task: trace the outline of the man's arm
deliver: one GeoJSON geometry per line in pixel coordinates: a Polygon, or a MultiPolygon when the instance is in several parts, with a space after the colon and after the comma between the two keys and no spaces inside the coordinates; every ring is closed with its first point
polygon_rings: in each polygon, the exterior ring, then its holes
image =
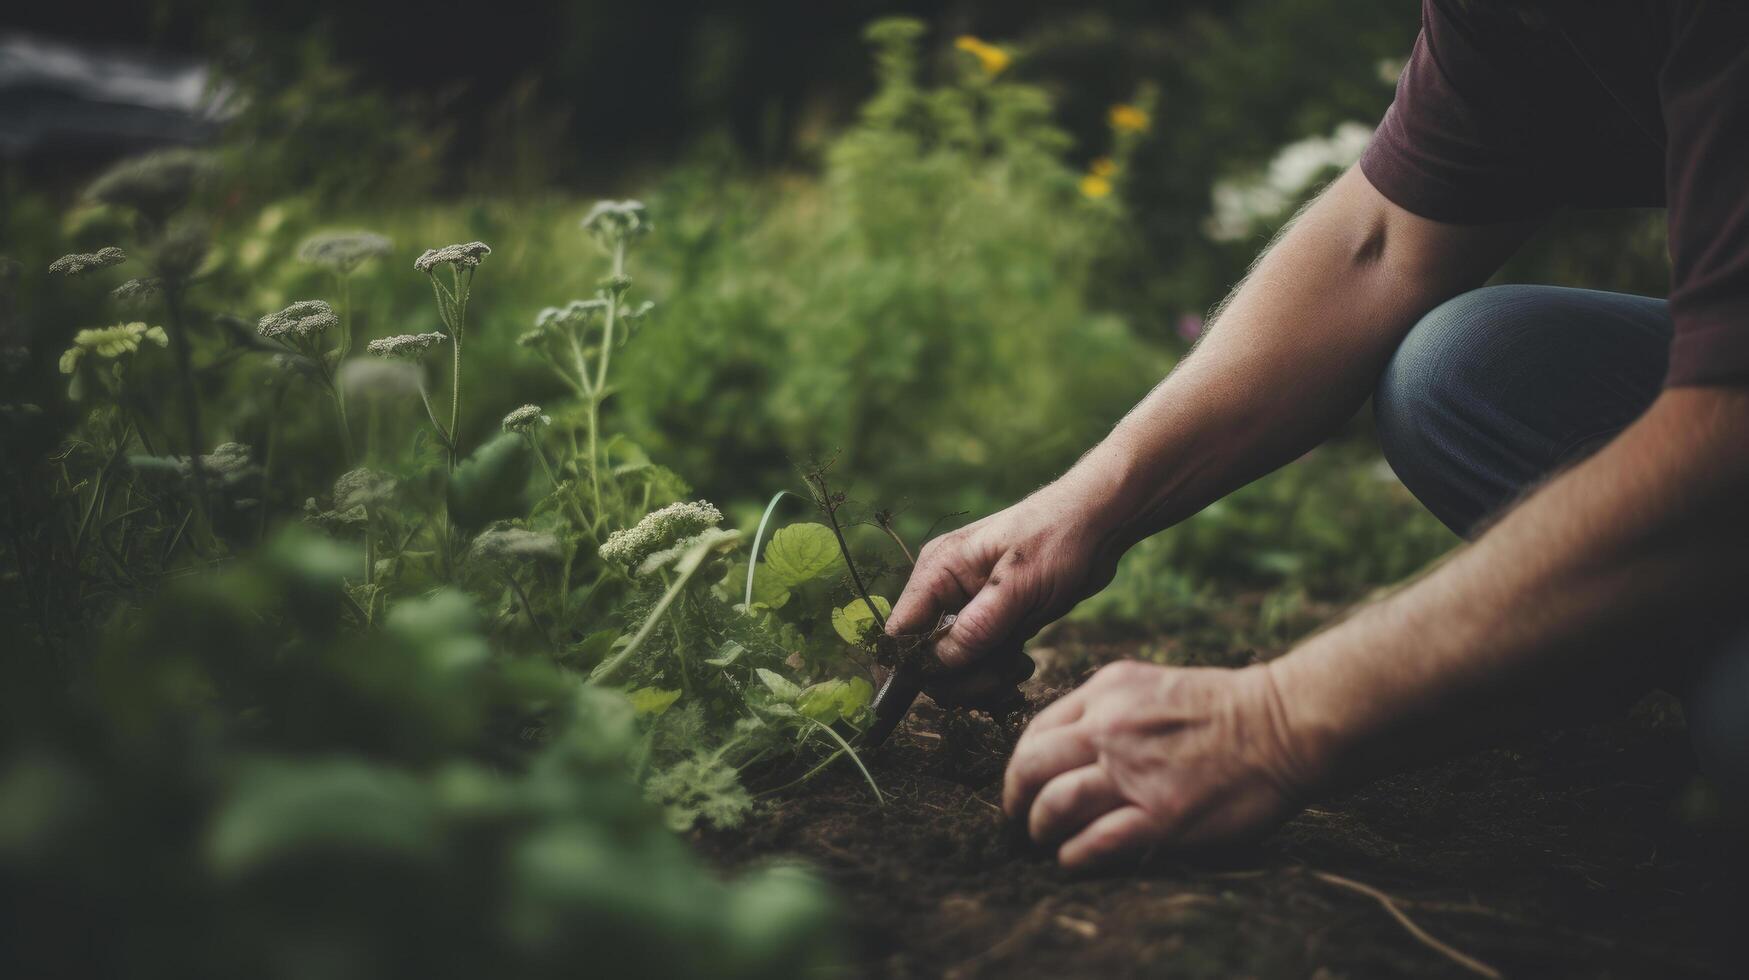
{"type": "Polygon", "coordinates": [[[1110,580],[1118,558],[1138,540],[1194,514],[1205,505],[1296,457],[1327,437],[1365,402],[1394,347],[1419,317],[1443,300],[1483,281],[1526,236],[1528,225],[1461,227],[1424,220],[1388,202],[1355,167],[1332,184],[1261,258],[1194,352],[1063,477],[1013,507],[929,543],[888,624],[893,634],[926,632],[941,611],[960,610],[959,620],[935,648],[945,663],[964,664],[989,649],[1025,639],[1110,580]]]}
{"type": "Polygon", "coordinates": [[[1643,676],[1648,666],[1673,666],[1744,623],[1743,571],[1749,536],[1749,390],[1681,387],[1665,392],[1642,418],[1593,457],[1547,483],[1475,543],[1421,579],[1267,664],[1238,670],[1191,670],[1130,663],[1113,665],[1038,716],[1017,746],[1004,789],[1009,813],[1027,816],[1035,840],[1060,843],[1064,864],[1091,864],[1147,845],[1220,842],[1255,834],[1289,813],[1307,793],[1516,728],[1643,676]]]}
{"type": "Polygon", "coordinates": [[[1643,417],[1595,455],[1552,480],[1508,514],[1486,534],[1419,581],[1312,639],[1269,666],[1280,692],[1290,737],[1349,774],[1363,775],[1551,715],[1567,703],[1643,689],[1648,678],[1677,676],[1685,662],[1749,623],[1744,603],[1745,568],[1749,558],[1749,389],[1696,387],[1669,389],[1643,417]]]}

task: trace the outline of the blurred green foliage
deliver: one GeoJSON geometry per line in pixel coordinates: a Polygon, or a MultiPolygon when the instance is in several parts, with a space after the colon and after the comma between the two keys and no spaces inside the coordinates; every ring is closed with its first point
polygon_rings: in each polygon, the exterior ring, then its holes
{"type": "Polygon", "coordinates": [[[802,975],[831,961],[831,908],[818,884],[796,871],[775,868],[723,884],[704,872],[627,775],[640,743],[630,703],[538,661],[493,657],[473,600],[448,590],[397,605],[379,629],[360,635],[342,624],[343,574],[357,566],[354,552],[333,543],[291,532],[227,571],[173,582],[150,606],[122,613],[105,630],[73,699],[51,692],[53,710],[8,690],[0,768],[0,894],[8,911],[0,930],[0,962],[9,976],[316,977],[575,975],[580,964],[614,975],[802,975]]]}

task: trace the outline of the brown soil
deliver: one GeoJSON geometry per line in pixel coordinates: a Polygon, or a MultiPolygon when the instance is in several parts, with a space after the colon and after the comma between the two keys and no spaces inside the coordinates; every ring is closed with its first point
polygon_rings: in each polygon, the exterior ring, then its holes
{"type": "Polygon", "coordinates": [[[1002,769],[1019,725],[947,716],[923,703],[899,732],[867,761],[888,799],[880,806],[853,767],[840,765],[794,792],[774,797],[739,831],[699,835],[698,848],[728,869],[777,858],[803,858],[835,885],[844,900],[855,971],[865,976],[1038,977],[1088,976],[1281,977],[1477,976],[1415,937],[1380,901],[1354,886],[1378,889],[1429,936],[1511,977],[1744,976],[1747,911],[1743,838],[1694,820],[1692,763],[1679,722],[1655,706],[1611,725],[1553,734],[1386,780],[1309,809],[1256,847],[1215,857],[1156,859],[1124,873],[1094,876],[1066,874],[1005,820],[998,809],[1002,769]]]}

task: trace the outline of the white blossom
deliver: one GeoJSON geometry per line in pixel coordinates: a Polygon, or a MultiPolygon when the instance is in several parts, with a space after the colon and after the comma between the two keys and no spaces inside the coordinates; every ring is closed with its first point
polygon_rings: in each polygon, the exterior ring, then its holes
{"type": "Polygon", "coordinates": [[[427,250],[414,262],[415,270],[429,274],[439,265],[448,264],[471,269],[477,267],[485,256],[490,254],[491,250],[484,242],[475,241],[467,243],[447,245],[441,248],[427,250]]]}
{"type": "Polygon", "coordinates": [[[417,361],[425,356],[432,348],[448,339],[446,335],[440,332],[395,335],[371,341],[367,345],[367,351],[372,354],[387,358],[417,361]]]}
{"type": "Polygon", "coordinates": [[[332,487],[336,511],[349,511],[356,507],[373,508],[392,501],[399,482],[392,475],[367,468],[358,468],[347,472],[338,477],[332,487]]]}
{"type": "Polygon", "coordinates": [[[1211,191],[1212,212],[1205,226],[1205,233],[1215,241],[1239,241],[1286,217],[1302,201],[1319,175],[1345,168],[1357,161],[1372,137],[1372,128],[1352,120],[1338,125],[1329,136],[1313,136],[1282,146],[1263,173],[1247,177],[1217,181],[1211,191]]]}
{"type": "Polygon", "coordinates": [[[532,531],[512,526],[506,526],[485,530],[473,541],[472,550],[476,556],[496,561],[557,561],[563,557],[561,545],[555,536],[549,533],[532,531]]]}
{"type": "Polygon", "coordinates": [[[162,290],[162,280],[155,277],[140,277],[127,280],[111,291],[111,298],[122,304],[137,307],[155,299],[162,290]]]}
{"type": "Polygon", "coordinates": [[[126,261],[127,256],[119,247],[106,246],[93,253],[75,253],[61,256],[49,265],[48,271],[53,274],[75,277],[94,271],[120,264],[126,261]]]}
{"type": "Polygon", "coordinates": [[[305,240],[299,247],[298,256],[302,261],[325,268],[344,276],[352,273],[366,260],[387,255],[392,247],[391,241],[382,235],[365,231],[319,233],[305,240]]]}
{"type": "Polygon", "coordinates": [[[551,418],[543,413],[538,405],[526,404],[507,414],[501,422],[505,431],[527,433],[537,425],[551,425],[551,418]]]}
{"type": "Polygon", "coordinates": [[[709,528],[697,534],[682,539],[671,546],[651,554],[642,560],[634,571],[635,576],[642,577],[676,565],[689,553],[698,548],[709,548],[725,545],[738,539],[741,532],[717,528],[709,528]]]}
{"type": "Polygon", "coordinates": [[[308,338],[339,325],[339,319],[328,303],[320,300],[304,300],[292,304],[279,312],[262,317],[259,326],[259,332],[263,337],[277,338],[288,334],[297,339],[308,338]]]}
{"type": "Polygon", "coordinates": [[[722,514],[713,504],[704,501],[674,503],[644,516],[635,526],[613,532],[600,548],[599,553],[603,560],[635,567],[655,553],[715,526],[721,522],[722,514]]]}
{"type": "Polygon", "coordinates": [[[604,242],[619,238],[629,238],[647,233],[650,227],[646,206],[641,201],[627,199],[619,201],[603,200],[596,202],[581,221],[581,227],[604,242]]]}

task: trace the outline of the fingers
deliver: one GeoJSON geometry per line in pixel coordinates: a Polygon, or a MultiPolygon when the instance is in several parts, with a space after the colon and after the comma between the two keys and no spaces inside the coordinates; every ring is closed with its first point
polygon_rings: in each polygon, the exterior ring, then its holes
{"type": "Polygon", "coordinates": [[[1017,817],[1029,810],[1035,796],[1046,783],[1060,774],[1091,764],[1097,759],[1097,753],[1086,733],[1075,727],[1065,727],[1035,735],[1029,730],[1017,745],[1004,778],[1003,804],[1005,812],[1012,817],[1017,817]]]}
{"type": "Polygon", "coordinates": [[[1031,807],[1028,823],[1029,836],[1040,844],[1053,843],[1068,839],[1105,814],[1123,808],[1128,801],[1104,769],[1095,764],[1066,772],[1049,781],[1038,794],[1031,807]]]}
{"type": "Polygon", "coordinates": [[[934,650],[939,660],[949,668],[964,667],[1008,639],[1027,611],[1016,589],[1001,585],[992,577],[960,611],[952,627],[936,643],[934,650]]]}
{"type": "Polygon", "coordinates": [[[1036,736],[1050,730],[1072,724],[1084,715],[1086,696],[1080,696],[1083,689],[1077,689],[1049,704],[1036,715],[1027,725],[1026,734],[1036,736]]]}
{"type": "Polygon", "coordinates": [[[1139,806],[1128,805],[1099,817],[1059,848],[1058,861],[1066,869],[1083,869],[1107,864],[1127,854],[1141,851],[1161,841],[1165,834],[1153,818],[1139,806]]]}
{"type": "Polygon", "coordinates": [[[971,599],[970,590],[982,584],[983,578],[980,574],[975,581],[965,581],[969,576],[954,567],[962,559],[954,545],[932,543],[925,548],[915,569],[887,620],[888,635],[897,636],[924,634],[934,628],[940,613],[958,609],[971,599]]]}

